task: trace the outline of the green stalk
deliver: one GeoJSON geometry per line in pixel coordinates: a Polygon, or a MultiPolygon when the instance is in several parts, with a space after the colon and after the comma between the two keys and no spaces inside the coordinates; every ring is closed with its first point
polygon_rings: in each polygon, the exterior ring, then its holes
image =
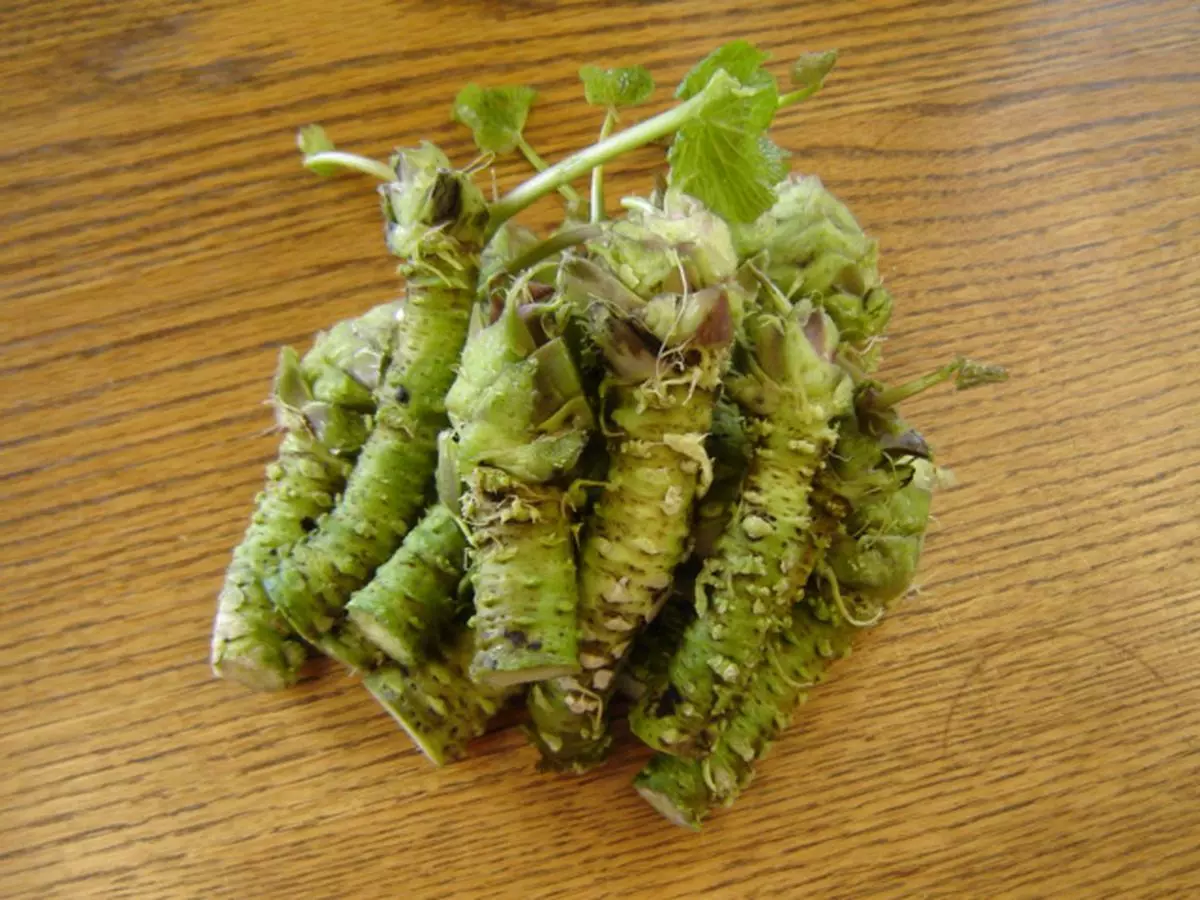
{"type": "Polygon", "coordinates": [[[431,507],[422,520],[405,538],[397,552],[377,571],[369,584],[353,595],[347,606],[347,615],[367,638],[395,661],[410,666],[425,658],[462,607],[457,590],[465,572],[466,539],[453,513],[439,502],[431,507]]]}
{"type": "Polygon", "coordinates": [[[378,161],[356,154],[333,150],[307,154],[304,160],[305,167],[317,173],[345,169],[374,177],[384,182],[396,181],[396,173],[386,165],[378,161]]]}
{"type": "Polygon", "coordinates": [[[401,265],[407,284],[406,298],[396,327],[394,352],[377,394],[375,425],[336,507],[290,553],[265,585],[275,605],[299,634],[329,655],[355,669],[371,668],[382,656],[353,623],[345,619],[345,602],[392,556],[427,504],[436,463],[438,434],[447,424],[445,400],[466,335],[476,288],[486,203],[467,174],[451,170],[444,154],[429,144],[400,154],[396,161],[398,180],[384,187],[389,246],[404,260],[401,265]]]}
{"type": "Polygon", "coordinates": [[[824,679],[829,663],[848,654],[856,629],[847,623],[833,624],[820,621],[801,603],[792,612],[789,626],[773,639],[767,663],[756,672],[750,686],[709,755],[703,761],[657,753],[633,781],[639,794],[672,823],[698,830],[703,819],[714,806],[730,805],[753,778],[755,763],[765,755],[772,742],[787,725],[796,707],[806,699],[808,689],[824,679]]]}
{"type": "Polygon", "coordinates": [[[530,247],[508,262],[498,271],[500,275],[515,276],[534,267],[539,263],[565,250],[591,240],[600,234],[599,228],[591,226],[579,226],[562,230],[530,247]]]}
{"type": "MultiPolygon", "coordinates": [[[[543,172],[549,168],[549,164],[536,151],[521,134],[517,134],[516,143],[519,150],[532,167],[539,173],[543,172]]],[[[582,200],[577,191],[567,183],[558,187],[558,191],[568,203],[568,214],[572,213],[577,210],[582,200]]]]}
{"type": "Polygon", "coordinates": [[[851,382],[832,360],[838,332],[825,314],[801,303],[782,319],[767,306],[748,318],[748,338],[754,360],[725,382],[747,415],[754,446],[739,506],[697,579],[696,600],[699,614],[670,664],[668,679],[650,689],[630,714],[632,731],[653,749],[693,758],[709,751],[723,719],[762,660],[771,635],[785,621],[793,598],[803,587],[820,553],[812,531],[812,482],[836,440],[835,420],[850,410],[851,382]]]}
{"type": "Polygon", "coordinates": [[[780,95],[777,105],[778,110],[796,104],[809,98],[819,91],[821,87],[821,84],[808,86],[780,95]]]}
{"type": "Polygon", "coordinates": [[[628,648],[666,600],[675,570],[687,555],[694,503],[711,481],[712,470],[705,448],[718,389],[741,312],[741,293],[734,279],[736,260],[727,226],[705,209],[672,195],[663,210],[651,208],[607,227],[605,238],[590,245],[597,263],[577,260],[563,270],[570,306],[588,319],[595,343],[603,349],[609,369],[607,392],[609,467],[580,551],[579,604],[581,673],[536,684],[530,692],[531,736],[542,752],[544,768],[583,772],[602,761],[610,744],[606,711],[628,648]]]}
{"type": "Polygon", "coordinates": [[[476,648],[470,675],[492,685],[523,683],[578,669],[576,626],[576,584],[572,528],[566,484],[587,442],[593,422],[575,366],[563,340],[555,338],[540,346],[516,309],[524,285],[517,283],[499,320],[473,335],[463,353],[459,376],[446,399],[455,434],[454,454],[467,487],[462,496],[462,514],[470,532],[475,611],[473,620],[476,648]]]}
{"type": "Polygon", "coordinates": [[[466,673],[473,651],[473,642],[470,629],[460,626],[445,643],[442,651],[426,657],[415,666],[387,663],[364,676],[364,685],[410,736],[414,743],[434,765],[441,766],[463,757],[471,740],[483,734],[489,721],[513,693],[511,688],[477,684],[466,673]]]}
{"type": "Polygon", "coordinates": [[[1007,376],[1006,372],[998,366],[981,364],[961,357],[940,368],[903,384],[884,389],[875,394],[872,399],[872,406],[877,409],[890,408],[936,385],[953,379],[960,390],[1005,380],[1007,376]]]}
{"type": "Polygon", "coordinates": [[[778,100],[777,108],[781,109],[795,104],[804,100],[816,93],[816,89],[811,87],[808,87],[781,95],[778,100]]]}
{"type": "Polygon", "coordinates": [[[255,514],[227,569],[214,622],[211,657],[213,673],[257,690],[277,690],[295,683],[308,651],[272,605],[261,583],[287,551],[332,508],[369,430],[370,417],[375,405],[372,392],[386,362],[398,304],[384,304],[358,319],[344,322],[317,338],[312,349],[300,360],[289,347],[281,351],[274,392],[277,419],[285,432],[276,461],[267,468],[267,484],[256,500],[255,514]]]}
{"type": "Polygon", "coordinates": [[[712,78],[703,90],[685,102],[607,138],[556,163],[511,191],[491,206],[490,234],[502,223],[549,193],[623,154],[651,143],[673,133],[704,110],[711,103],[727,96],[739,86],[736,80],[721,71],[712,78]]]}
{"type": "MultiPolygon", "coordinates": [[[[590,197],[590,221],[595,224],[605,219],[605,207],[603,177],[603,168],[600,164],[592,170],[590,197]]],[[[607,112],[600,131],[599,140],[601,142],[608,138],[618,119],[616,111],[610,108],[607,112]]]]}

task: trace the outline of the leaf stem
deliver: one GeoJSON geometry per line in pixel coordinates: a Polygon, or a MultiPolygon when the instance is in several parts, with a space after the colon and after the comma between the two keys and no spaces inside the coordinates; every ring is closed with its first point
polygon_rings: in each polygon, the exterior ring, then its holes
{"type": "Polygon", "coordinates": [[[938,384],[954,379],[956,390],[963,390],[982,385],[1006,380],[1008,376],[1006,371],[998,366],[982,364],[961,357],[931,372],[903,384],[887,388],[875,394],[871,401],[872,408],[881,409],[890,408],[938,384]]]}
{"type": "Polygon", "coordinates": [[[675,132],[694,117],[702,113],[714,100],[725,96],[738,86],[735,80],[721,72],[701,91],[687,101],[607,138],[564,159],[514,189],[492,205],[489,233],[493,233],[505,221],[549,193],[628,151],[634,150],[675,132]]]}
{"type": "MultiPolygon", "coordinates": [[[[536,151],[521,134],[517,134],[516,139],[516,145],[530,165],[539,173],[546,171],[550,166],[536,151]]],[[[558,187],[558,191],[568,203],[569,209],[573,211],[579,207],[581,199],[578,193],[569,185],[564,184],[558,187]]]]}
{"type": "Polygon", "coordinates": [[[305,155],[303,161],[305,167],[321,175],[323,169],[327,172],[333,168],[344,168],[373,176],[385,182],[396,181],[395,172],[385,164],[369,158],[341,151],[331,150],[305,155]]]}
{"type": "Polygon", "coordinates": [[[523,135],[518,134],[516,137],[516,144],[526,159],[535,170],[539,173],[547,169],[549,165],[536,151],[528,142],[523,135]]]}
{"type": "MultiPolygon", "coordinates": [[[[591,181],[590,206],[590,221],[594,224],[602,221],[605,217],[605,208],[603,178],[603,167],[599,165],[592,170],[591,181]]],[[[599,135],[599,141],[601,142],[608,138],[618,119],[615,109],[609,108],[606,113],[599,135]]]]}
{"type": "Polygon", "coordinates": [[[777,108],[780,109],[804,101],[819,91],[822,85],[819,82],[782,95],[778,98],[777,108]]]}
{"type": "Polygon", "coordinates": [[[583,243],[600,234],[600,229],[593,225],[585,225],[563,230],[538,243],[506,264],[500,273],[507,275],[515,275],[532,267],[543,260],[570,247],[583,243]]]}
{"type": "Polygon", "coordinates": [[[878,409],[890,408],[925,391],[930,388],[953,378],[961,366],[962,360],[958,359],[933,371],[902,384],[889,387],[877,393],[872,399],[872,406],[878,409]]]}

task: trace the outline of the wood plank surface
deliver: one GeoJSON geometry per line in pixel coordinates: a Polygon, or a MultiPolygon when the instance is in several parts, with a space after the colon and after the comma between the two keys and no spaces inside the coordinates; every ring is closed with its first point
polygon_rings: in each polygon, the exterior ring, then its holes
{"type": "MultiPolygon", "coordinates": [[[[757,3],[479,2],[168,0],[8,0],[0,17],[0,222],[0,707],[0,897],[414,897],[1181,896],[1200,893],[1200,21],[1191,0],[757,3]],[[290,692],[258,696],[210,678],[206,656],[215,595],[275,444],[265,398],[276,349],[400,290],[379,238],[378,208],[363,180],[316,181],[298,167],[294,129],[320,119],[346,147],[377,155],[427,137],[467,164],[470,138],[447,120],[449,101],[464,82],[531,83],[543,91],[527,135],[551,159],[593,139],[599,118],[581,102],[579,65],[645,63],[659,79],[658,107],[687,66],[721,41],[741,35],[785,58],[800,49],[840,48],[843,60],[820,97],[779,117],[776,140],[794,152],[793,169],[818,173],[881,242],[883,269],[898,302],[884,371],[902,378],[960,351],[1008,365],[1012,381],[971,395],[933,394],[908,407],[960,481],[938,498],[918,596],[869,636],[807,705],[740,802],[694,834],[671,827],[629,789],[646,753],[627,742],[606,769],[580,779],[543,776],[515,727],[489,734],[466,763],[433,770],[355,681],[327,667],[290,692]]],[[[610,191],[645,190],[662,154],[646,149],[623,163],[610,191]]],[[[516,162],[494,168],[501,187],[522,175],[516,162]]],[[[551,203],[528,220],[548,225],[551,203]]]]}

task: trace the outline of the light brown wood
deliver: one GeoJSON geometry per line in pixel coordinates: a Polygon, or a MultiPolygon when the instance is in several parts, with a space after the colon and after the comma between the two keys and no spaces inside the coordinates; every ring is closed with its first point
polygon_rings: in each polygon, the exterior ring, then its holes
{"type": "MultiPolygon", "coordinates": [[[[3,623],[0,656],[0,895],[7,897],[434,896],[1159,896],[1200,891],[1200,200],[1200,17],[1193,2],[689,3],[476,3],[12,0],[0,21],[3,140],[0,144],[0,498],[3,623]],[[627,743],[606,769],[578,781],[535,774],[535,754],[513,728],[486,737],[472,761],[432,770],[355,682],[329,669],[288,693],[260,697],[211,679],[205,657],[215,594],[274,445],[264,400],[277,347],[398,292],[365,181],[318,182],[301,171],[291,142],[295,127],[320,119],[344,145],[373,154],[425,137],[466,163],[469,139],[446,119],[449,102],[464,81],[532,83],[544,92],[528,136],[551,159],[591,139],[599,118],[581,102],[575,72],[582,62],[646,63],[659,79],[658,105],[694,58],[738,35],[778,52],[838,46],[843,61],[821,97],[781,116],[777,134],[797,169],[818,172],[882,242],[885,274],[899,301],[885,371],[905,377],[960,351],[1006,364],[1015,377],[995,390],[923,397],[908,408],[961,480],[940,498],[917,597],[871,635],[800,714],[743,799],[694,836],[666,824],[628,788],[645,754],[627,743]]],[[[648,150],[626,162],[611,191],[643,189],[660,156],[648,150]]],[[[500,164],[499,183],[513,183],[520,166],[500,164]]]]}

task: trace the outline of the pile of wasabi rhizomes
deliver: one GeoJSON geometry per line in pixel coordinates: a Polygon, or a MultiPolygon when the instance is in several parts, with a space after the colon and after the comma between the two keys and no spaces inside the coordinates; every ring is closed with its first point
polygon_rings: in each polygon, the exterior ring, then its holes
{"type": "Polygon", "coordinates": [[[816,176],[789,174],[788,154],[767,137],[775,113],[815,94],[834,65],[836,53],[804,53],[792,65],[786,91],[767,67],[768,53],[734,40],[699,61],[678,86],[675,105],[626,128],[617,126],[655,87],[645,68],[581,69],[584,94],[601,124],[598,142],[549,166],[522,135],[533,89],[467,85],[452,103],[452,118],[470,128],[482,156],[460,170],[431,142],[396,152],[387,164],[338,150],[317,125],[299,132],[304,164],[319,175],[351,170],[378,178],[387,247],[400,261],[404,296],[328,328],[304,355],[282,349],[272,397],[282,441],[219,597],[211,651],[214,673],[260,691],[291,686],[314,649],[349,667],[435,765],[459,759],[503,706],[524,704],[527,734],[547,771],[582,773],[602,764],[611,747],[612,708],[627,703],[630,731],[656,752],[635,779],[636,790],[672,822],[695,828],[712,809],[733,803],[799,703],[856,638],[910,590],[941,474],[929,445],[897,412],[898,403],[942,381],[963,388],[1002,379],[1003,370],[959,358],[910,383],[888,386],[873,377],[894,300],[879,278],[876,244],[816,176]],[[623,198],[614,217],[605,205],[603,167],[633,149],[667,143],[667,168],[644,195],[623,198]],[[490,202],[473,180],[497,155],[524,155],[537,174],[490,202]],[[515,215],[554,191],[562,195],[565,217],[554,233],[540,236],[512,222],[515,215]],[[586,199],[572,186],[591,174],[586,199]]]}

